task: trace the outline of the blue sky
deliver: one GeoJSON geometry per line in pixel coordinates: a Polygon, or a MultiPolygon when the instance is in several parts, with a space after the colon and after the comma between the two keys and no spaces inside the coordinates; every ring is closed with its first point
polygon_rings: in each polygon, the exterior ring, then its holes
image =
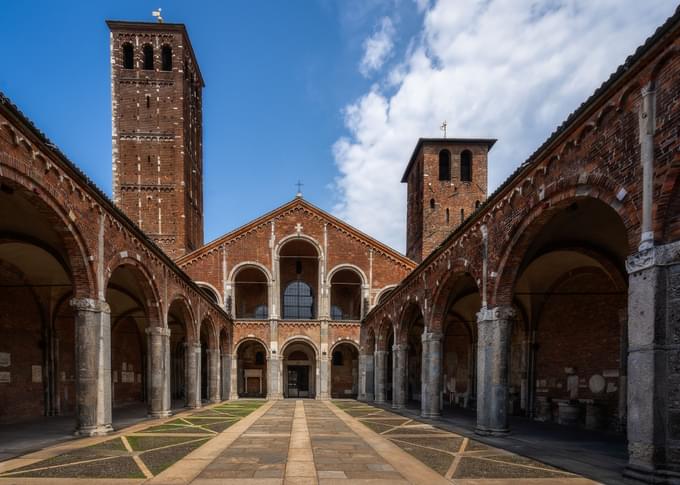
{"type": "Polygon", "coordinates": [[[438,136],[441,120],[449,122],[449,135],[500,138],[490,157],[490,191],[530,154],[677,6],[672,0],[655,0],[345,0],[189,2],[169,1],[62,2],[1,0],[0,89],[105,191],[111,194],[111,139],[108,34],[105,19],[152,21],[151,11],[162,6],[165,21],[186,23],[206,84],[204,95],[205,234],[206,242],[293,198],[297,179],[303,180],[305,198],[401,250],[405,244],[405,193],[398,181],[418,136],[438,136]]]}

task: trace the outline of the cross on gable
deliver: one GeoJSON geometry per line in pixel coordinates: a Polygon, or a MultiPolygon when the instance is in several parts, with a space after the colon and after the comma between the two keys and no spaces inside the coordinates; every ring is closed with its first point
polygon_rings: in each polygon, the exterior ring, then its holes
{"type": "Polygon", "coordinates": [[[302,224],[298,222],[295,227],[297,234],[300,235],[300,232],[301,234],[303,228],[302,224]]]}

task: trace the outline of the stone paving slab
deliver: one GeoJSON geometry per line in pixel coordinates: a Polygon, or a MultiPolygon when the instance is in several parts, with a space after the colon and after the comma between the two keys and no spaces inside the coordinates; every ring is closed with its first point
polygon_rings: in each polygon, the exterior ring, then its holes
{"type": "Polygon", "coordinates": [[[457,434],[408,418],[403,417],[372,406],[354,401],[336,401],[334,404],[356,420],[414,457],[448,481],[458,484],[468,483],[489,485],[504,483],[566,484],[596,483],[582,477],[528,458],[483,444],[457,434]]]}

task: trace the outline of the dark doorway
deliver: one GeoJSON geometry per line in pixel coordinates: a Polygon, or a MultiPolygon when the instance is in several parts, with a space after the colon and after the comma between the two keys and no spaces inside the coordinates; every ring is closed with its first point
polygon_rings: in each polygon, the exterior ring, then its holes
{"type": "Polygon", "coordinates": [[[296,365],[294,366],[288,366],[288,397],[310,397],[309,386],[309,366],[300,366],[296,365]]]}

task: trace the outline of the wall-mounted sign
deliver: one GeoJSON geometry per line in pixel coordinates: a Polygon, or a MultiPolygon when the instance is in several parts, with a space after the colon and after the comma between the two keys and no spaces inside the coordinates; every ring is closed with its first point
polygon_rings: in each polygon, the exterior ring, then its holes
{"type": "Polygon", "coordinates": [[[42,381],[42,367],[39,365],[33,365],[31,366],[32,374],[32,382],[35,383],[41,383],[42,381]]]}
{"type": "Polygon", "coordinates": [[[4,371],[0,372],[0,383],[11,383],[11,375],[9,371],[4,371]]]}
{"type": "Polygon", "coordinates": [[[0,367],[9,367],[11,364],[11,354],[6,352],[0,352],[0,367]]]}

